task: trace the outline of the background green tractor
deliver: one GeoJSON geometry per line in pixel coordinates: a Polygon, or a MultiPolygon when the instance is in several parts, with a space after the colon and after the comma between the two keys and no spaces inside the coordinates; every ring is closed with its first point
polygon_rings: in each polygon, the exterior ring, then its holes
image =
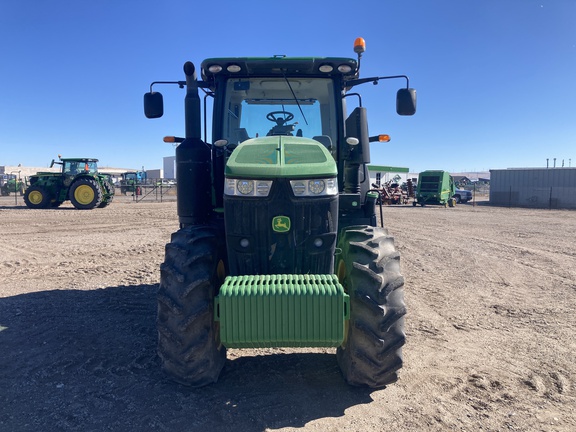
{"type": "Polygon", "coordinates": [[[13,174],[11,174],[6,176],[6,178],[0,188],[0,192],[2,196],[8,196],[12,193],[18,193],[21,195],[23,195],[25,187],[24,182],[13,174]]]}
{"type": "Polygon", "coordinates": [[[146,172],[142,171],[132,171],[130,172],[126,172],[121,174],[121,179],[119,183],[121,193],[125,195],[129,193],[131,194],[142,195],[142,189],[147,180],[147,176],[146,172]]]}
{"type": "Polygon", "coordinates": [[[59,164],[63,167],[60,173],[48,172],[39,172],[35,175],[29,177],[29,185],[24,194],[24,201],[29,208],[39,209],[59,207],[65,200],[70,200],[76,209],[89,209],[106,207],[112,202],[114,195],[114,187],[106,175],[98,173],[97,163],[99,159],[83,158],[60,158],[59,162],[52,161],[50,168],[55,164],[59,164]]]}
{"type": "MultiPolygon", "coordinates": [[[[216,382],[223,367],[227,348],[292,347],[337,347],[337,360],[346,380],[352,385],[382,387],[395,381],[402,364],[401,350],[405,340],[403,286],[398,253],[385,227],[377,225],[376,208],[377,193],[371,192],[369,181],[370,143],[379,139],[368,135],[367,116],[358,93],[346,93],[355,86],[391,78],[405,79],[406,87],[397,92],[397,113],[412,116],[416,108],[415,94],[406,76],[359,78],[360,55],[364,52],[364,42],[360,37],[354,47],[359,59],[329,57],[213,58],[202,61],[200,82],[191,61],[184,64],[185,81],[172,82],[186,88],[185,107],[186,138],[167,138],[176,144],[176,176],[180,227],[166,247],[158,295],[158,351],[164,369],[174,380],[194,387],[216,382]],[[205,91],[204,107],[212,105],[212,136],[202,138],[202,112],[198,89],[205,91]]],[[[150,118],[162,117],[164,109],[162,94],[152,91],[144,96],[145,115],[150,118]]]]}

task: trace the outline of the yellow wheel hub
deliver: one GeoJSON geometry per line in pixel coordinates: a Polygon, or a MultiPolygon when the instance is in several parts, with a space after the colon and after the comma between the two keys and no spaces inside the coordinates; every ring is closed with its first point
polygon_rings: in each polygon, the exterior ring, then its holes
{"type": "Polygon", "coordinates": [[[33,191],[29,194],[28,198],[31,204],[32,203],[34,205],[38,205],[42,202],[43,198],[43,194],[39,191],[33,191]]]}
{"type": "Polygon", "coordinates": [[[95,195],[94,190],[90,186],[86,185],[81,185],[75,189],[74,193],[74,197],[77,202],[83,205],[87,205],[94,201],[95,195]]]}

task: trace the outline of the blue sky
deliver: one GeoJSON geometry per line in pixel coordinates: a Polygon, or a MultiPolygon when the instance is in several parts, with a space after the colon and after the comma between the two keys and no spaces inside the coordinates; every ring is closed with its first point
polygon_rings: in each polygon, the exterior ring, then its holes
{"type": "Polygon", "coordinates": [[[172,85],[157,89],[164,94],[165,116],[150,121],[143,116],[142,98],[153,80],[183,80],[182,66],[187,59],[197,64],[207,57],[234,56],[353,56],[353,40],[360,35],[366,40],[367,50],[363,57],[362,77],[407,74],[418,93],[418,112],[412,118],[395,115],[395,93],[403,81],[382,81],[378,86],[366,85],[358,88],[368,109],[370,134],[387,133],[393,138],[389,144],[372,144],[372,164],[409,167],[413,172],[429,169],[444,169],[454,172],[487,170],[494,168],[546,166],[546,158],[576,167],[576,0],[383,0],[318,2],[298,0],[279,2],[260,0],[204,2],[177,0],[166,1],[92,0],[0,0],[0,165],[45,166],[59,154],[65,157],[98,157],[102,166],[155,169],[162,167],[162,157],[173,155],[175,149],[161,140],[164,135],[183,135],[183,91],[172,85]]]}

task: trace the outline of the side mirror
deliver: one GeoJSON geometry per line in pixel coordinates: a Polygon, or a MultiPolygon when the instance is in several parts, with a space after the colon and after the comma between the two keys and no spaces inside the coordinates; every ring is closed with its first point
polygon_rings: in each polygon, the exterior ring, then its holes
{"type": "Polygon", "coordinates": [[[415,114],[416,110],[416,90],[412,88],[403,88],[397,91],[396,106],[396,110],[399,115],[408,116],[415,114]]]}
{"type": "Polygon", "coordinates": [[[157,92],[153,92],[144,94],[144,108],[145,116],[151,119],[155,118],[159,118],[163,116],[163,97],[161,93],[157,92]]]}

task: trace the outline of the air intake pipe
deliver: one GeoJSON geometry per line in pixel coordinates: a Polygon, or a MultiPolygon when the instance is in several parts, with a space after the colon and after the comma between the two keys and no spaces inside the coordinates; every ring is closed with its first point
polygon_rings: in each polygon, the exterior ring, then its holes
{"type": "Polygon", "coordinates": [[[370,146],[367,122],[367,112],[365,107],[357,107],[346,120],[345,127],[346,125],[347,149],[344,157],[345,161],[344,176],[344,189],[345,193],[356,193],[360,192],[360,181],[359,170],[362,165],[370,163],[370,146]],[[355,137],[357,140],[356,144],[352,145],[348,143],[355,137]]]}

